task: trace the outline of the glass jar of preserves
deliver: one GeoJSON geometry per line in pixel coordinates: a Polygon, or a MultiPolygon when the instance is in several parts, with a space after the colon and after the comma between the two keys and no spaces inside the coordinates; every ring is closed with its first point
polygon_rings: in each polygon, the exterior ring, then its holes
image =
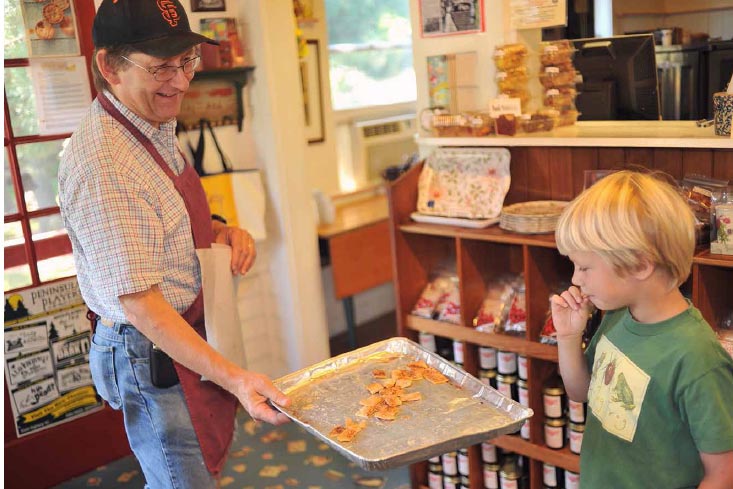
{"type": "Polygon", "coordinates": [[[559,488],[563,487],[564,483],[564,469],[550,464],[544,463],[543,466],[543,483],[545,487],[552,488],[559,488]]]}
{"type": "Polygon", "coordinates": [[[499,484],[499,477],[500,465],[496,463],[484,463],[483,469],[484,489],[500,489],[499,484]]]}
{"type": "Polygon", "coordinates": [[[529,407],[529,393],[528,386],[526,380],[519,378],[517,382],[518,402],[525,407],[529,407]]]}
{"type": "Polygon", "coordinates": [[[489,442],[482,442],[481,446],[482,452],[482,459],[484,463],[494,464],[498,463],[498,459],[497,446],[489,442]]]}
{"type": "Polygon", "coordinates": [[[496,379],[497,381],[497,390],[503,395],[517,401],[518,397],[517,376],[515,375],[503,375],[499,374],[496,379]]]}
{"type": "Polygon", "coordinates": [[[506,375],[517,375],[517,354],[513,352],[499,350],[497,357],[497,369],[499,374],[506,375]]]}
{"type": "Polygon", "coordinates": [[[497,369],[497,351],[494,347],[480,346],[478,352],[479,350],[479,368],[487,370],[493,370],[497,369]]]}
{"type": "Polygon", "coordinates": [[[528,376],[528,363],[526,355],[518,355],[517,358],[518,371],[518,375],[519,379],[526,381],[528,376]]]}
{"type": "Polygon", "coordinates": [[[584,432],[585,426],[584,424],[572,423],[572,422],[568,424],[569,430],[568,434],[569,438],[569,447],[571,451],[576,454],[580,454],[584,432]]]}
{"type": "Polygon", "coordinates": [[[545,444],[550,448],[557,449],[561,449],[565,446],[566,436],[566,422],[565,418],[548,418],[545,419],[544,430],[545,444]]]}
{"type": "Polygon", "coordinates": [[[502,465],[499,473],[500,489],[520,489],[521,474],[516,464],[516,463],[507,462],[502,465]]]}
{"type": "Polygon", "coordinates": [[[443,480],[442,465],[439,463],[429,462],[428,467],[428,483],[429,489],[443,489],[443,480]]]}
{"type": "Polygon", "coordinates": [[[551,418],[559,418],[564,416],[565,408],[565,391],[562,383],[556,381],[543,388],[543,403],[545,416],[551,418]]]}
{"type": "Polygon", "coordinates": [[[454,476],[458,474],[457,463],[457,453],[456,451],[444,453],[441,457],[443,474],[449,476],[454,476]]]}
{"type": "Polygon", "coordinates": [[[468,448],[463,448],[458,450],[457,458],[458,474],[464,476],[469,476],[469,465],[468,448]]]}
{"type": "Polygon", "coordinates": [[[586,419],[587,407],[587,403],[577,402],[569,399],[567,400],[568,408],[568,416],[570,421],[574,423],[584,424],[586,419]]]}

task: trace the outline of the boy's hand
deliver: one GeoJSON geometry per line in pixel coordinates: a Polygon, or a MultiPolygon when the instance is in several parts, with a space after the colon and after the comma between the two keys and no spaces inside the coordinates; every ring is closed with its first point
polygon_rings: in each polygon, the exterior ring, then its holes
{"type": "Polygon", "coordinates": [[[593,312],[593,304],[583,295],[578,287],[573,286],[559,295],[553,295],[551,299],[551,308],[553,323],[557,332],[558,339],[581,336],[586,326],[589,315],[593,312]]]}

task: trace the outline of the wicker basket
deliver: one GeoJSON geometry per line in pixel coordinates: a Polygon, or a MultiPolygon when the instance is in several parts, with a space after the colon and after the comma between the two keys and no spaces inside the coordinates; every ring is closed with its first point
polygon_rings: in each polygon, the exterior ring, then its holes
{"type": "Polygon", "coordinates": [[[568,202],[562,201],[532,201],[514,204],[503,208],[500,218],[499,226],[503,229],[519,233],[534,234],[554,232],[558,220],[561,214],[568,202]]]}

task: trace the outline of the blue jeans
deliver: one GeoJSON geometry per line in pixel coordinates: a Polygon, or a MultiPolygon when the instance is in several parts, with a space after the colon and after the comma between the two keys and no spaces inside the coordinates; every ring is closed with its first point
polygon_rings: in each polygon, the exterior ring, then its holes
{"type": "Polygon", "coordinates": [[[112,327],[103,325],[98,322],[90,350],[90,369],[95,386],[101,397],[115,409],[122,409],[127,436],[131,447],[142,468],[148,489],[199,489],[216,488],[216,481],[206,468],[198,441],[193,428],[180,384],[169,388],[158,388],[151,385],[149,358],[150,341],[130,324],[116,324],[112,327]]]}

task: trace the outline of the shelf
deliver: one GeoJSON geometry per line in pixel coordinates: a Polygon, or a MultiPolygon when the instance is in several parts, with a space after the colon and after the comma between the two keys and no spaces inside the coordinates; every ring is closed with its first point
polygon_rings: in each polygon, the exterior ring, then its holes
{"type": "Polygon", "coordinates": [[[733,255],[728,255],[712,254],[708,251],[703,251],[695,256],[692,262],[699,265],[703,265],[714,266],[724,268],[729,268],[733,269],[733,255]]]}
{"type": "Polygon", "coordinates": [[[409,329],[419,331],[479,345],[493,347],[501,350],[510,351],[529,357],[557,363],[558,359],[557,347],[528,340],[518,337],[495,333],[484,333],[471,328],[444,322],[427,319],[408,315],[406,324],[409,329]]]}
{"type": "Polygon", "coordinates": [[[474,229],[434,224],[414,223],[401,224],[399,228],[404,233],[449,237],[512,244],[538,246],[550,248],[555,248],[555,241],[553,233],[543,234],[520,234],[504,230],[495,225],[485,229],[474,229]]]}
{"type": "Polygon", "coordinates": [[[567,447],[563,449],[557,450],[544,446],[537,445],[523,439],[516,435],[504,435],[492,440],[492,443],[502,449],[512,451],[536,460],[563,468],[579,474],[580,468],[580,457],[570,451],[567,447]]]}

